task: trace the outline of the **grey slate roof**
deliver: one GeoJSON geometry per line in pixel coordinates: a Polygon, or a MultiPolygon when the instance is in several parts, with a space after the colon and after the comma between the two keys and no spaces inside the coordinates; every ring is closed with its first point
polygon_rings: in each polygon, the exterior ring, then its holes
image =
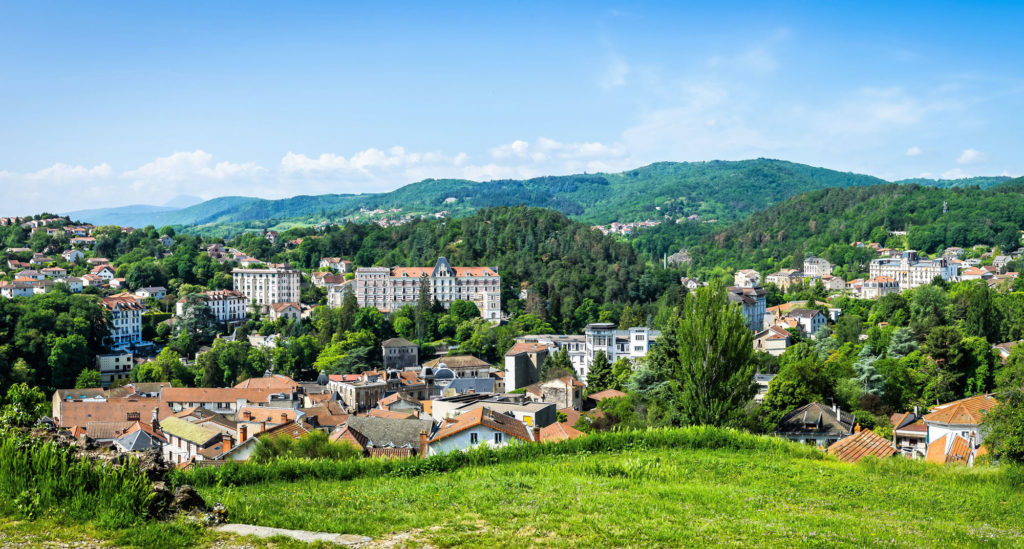
{"type": "Polygon", "coordinates": [[[832,407],[815,402],[800,407],[783,417],[775,430],[776,434],[804,434],[809,433],[822,434],[828,436],[843,436],[851,434],[856,420],[849,412],[840,410],[837,419],[837,414],[832,407]]]}
{"type": "Polygon", "coordinates": [[[368,442],[375,447],[400,447],[419,448],[419,434],[425,430],[429,435],[433,429],[433,422],[429,420],[393,419],[370,417],[352,416],[347,420],[347,425],[367,438],[368,442]]]}
{"type": "Polygon", "coordinates": [[[471,389],[476,393],[490,393],[494,392],[494,378],[456,378],[451,380],[447,385],[441,386],[442,390],[451,388],[455,390],[456,394],[465,394],[471,389]]]}
{"type": "Polygon", "coordinates": [[[143,430],[139,429],[131,433],[122,436],[113,442],[125,452],[144,451],[153,448],[160,448],[160,442],[143,430]]]}

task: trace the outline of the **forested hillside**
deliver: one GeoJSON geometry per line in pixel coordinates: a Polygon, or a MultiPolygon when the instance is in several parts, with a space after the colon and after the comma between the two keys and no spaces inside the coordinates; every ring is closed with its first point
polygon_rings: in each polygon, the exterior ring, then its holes
{"type": "MultiPolygon", "coordinates": [[[[684,245],[689,249],[696,269],[706,269],[717,266],[729,269],[744,267],[764,270],[799,264],[805,254],[823,255],[841,266],[857,251],[848,244],[858,241],[910,248],[931,254],[950,246],[969,247],[975,245],[998,246],[1010,252],[1020,247],[1020,228],[1024,226],[1024,181],[1022,177],[986,189],[957,187],[945,189],[908,184],[894,184],[847,188],[828,188],[799,195],[726,228],[717,230],[691,223],[661,226],[639,234],[634,242],[640,251],[652,255],[674,252],[684,245]],[[890,236],[891,231],[907,231],[907,236],[890,236]]],[[[862,262],[871,257],[857,259],[862,262]]]]}
{"type": "Polygon", "coordinates": [[[795,194],[822,188],[872,185],[886,182],[870,176],[841,172],[778,160],[758,159],[741,161],[719,161],[684,163],[662,162],[616,174],[585,174],[543,177],[526,180],[500,180],[484,182],[449,179],[428,179],[382,194],[299,196],[278,200],[237,197],[223,197],[174,211],[145,211],[146,219],[125,210],[72,212],[71,217],[99,224],[105,223],[198,226],[195,230],[210,234],[230,235],[245,229],[272,227],[279,224],[315,224],[325,220],[334,222],[361,215],[360,210],[399,210],[405,214],[421,214],[445,211],[452,216],[466,216],[480,208],[523,205],[553,209],[589,223],[662,219],[697,215],[706,220],[735,221],[795,194]]]}

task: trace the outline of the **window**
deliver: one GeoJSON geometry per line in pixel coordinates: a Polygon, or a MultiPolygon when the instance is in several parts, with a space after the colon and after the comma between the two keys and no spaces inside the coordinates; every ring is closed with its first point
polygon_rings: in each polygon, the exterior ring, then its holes
{"type": "Polygon", "coordinates": [[[478,440],[478,434],[476,433],[470,433],[470,444],[477,444],[478,440]]]}
{"type": "Polygon", "coordinates": [[[496,445],[502,443],[503,434],[500,432],[495,432],[494,435],[494,441],[496,445]]]}

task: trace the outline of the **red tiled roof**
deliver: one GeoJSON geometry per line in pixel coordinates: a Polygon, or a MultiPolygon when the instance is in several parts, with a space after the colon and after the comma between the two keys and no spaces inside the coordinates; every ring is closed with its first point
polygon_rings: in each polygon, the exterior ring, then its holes
{"type": "Polygon", "coordinates": [[[431,441],[439,440],[458,433],[475,426],[485,426],[522,440],[531,441],[532,439],[525,425],[521,422],[504,414],[495,412],[485,407],[481,407],[447,420],[440,430],[435,434],[431,441]]]}
{"type": "Polygon", "coordinates": [[[577,430],[565,423],[560,423],[556,422],[541,429],[540,434],[540,438],[542,442],[553,442],[578,438],[586,435],[582,432],[577,430]]]}
{"type": "Polygon", "coordinates": [[[248,378],[234,386],[238,389],[258,389],[269,390],[279,392],[290,392],[295,391],[299,388],[299,384],[290,377],[278,374],[270,376],[248,378]]]}
{"type": "Polygon", "coordinates": [[[626,393],[613,389],[608,389],[588,395],[588,398],[598,402],[605,399],[610,398],[615,398],[622,397],[626,396],[626,393]]]}
{"type": "Polygon", "coordinates": [[[141,398],[106,401],[63,401],[60,406],[60,424],[65,427],[76,426],[85,426],[91,422],[101,422],[128,421],[129,414],[137,413],[140,420],[151,418],[153,409],[162,406],[157,398],[141,398]]]}
{"type": "Polygon", "coordinates": [[[297,410],[292,408],[278,408],[264,407],[244,406],[239,408],[235,416],[235,420],[239,422],[256,422],[281,423],[294,422],[297,418],[297,410]]]}
{"type": "Polygon", "coordinates": [[[988,411],[997,405],[997,401],[991,394],[966,398],[939,406],[932,412],[922,417],[926,422],[959,425],[979,425],[988,411]]]}
{"type": "Polygon", "coordinates": [[[828,453],[845,462],[856,462],[868,456],[873,456],[881,458],[892,456],[896,451],[889,440],[881,437],[870,430],[863,430],[853,435],[842,439],[828,447],[828,453]]]}
{"type": "Polygon", "coordinates": [[[943,436],[932,442],[928,445],[925,460],[926,462],[942,464],[946,463],[946,453],[945,449],[946,445],[946,437],[950,435],[943,435],[943,436]]]}
{"type": "Polygon", "coordinates": [[[270,394],[279,394],[281,391],[271,391],[260,389],[216,388],[200,388],[168,387],[161,391],[160,401],[165,403],[178,402],[198,403],[211,402],[235,402],[238,398],[243,398],[250,402],[268,402],[270,394]]]}
{"type": "Polygon", "coordinates": [[[417,414],[402,412],[394,412],[389,410],[377,409],[372,409],[367,414],[367,416],[394,419],[417,419],[417,414]]]}

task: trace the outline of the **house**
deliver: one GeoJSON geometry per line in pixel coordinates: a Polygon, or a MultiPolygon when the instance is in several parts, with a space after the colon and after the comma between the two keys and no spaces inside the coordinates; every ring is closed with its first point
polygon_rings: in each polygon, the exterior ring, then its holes
{"type": "Polygon", "coordinates": [[[602,400],[613,398],[619,398],[627,396],[627,393],[614,389],[607,389],[598,392],[592,393],[588,395],[584,404],[584,407],[588,409],[594,409],[602,400]]]}
{"type": "MultiPolygon", "coordinates": [[[[660,333],[643,326],[633,327],[627,330],[618,330],[614,323],[591,323],[586,326],[582,335],[553,335],[549,334],[521,336],[515,339],[518,342],[548,345],[554,348],[551,352],[566,350],[577,377],[584,382],[598,352],[603,352],[608,360],[612,363],[621,358],[635,361],[647,355],[660,333]]],[[[531,377],[530,383],[538,380],[531,377]]],[[[483,377],[481,374],[473,377],[483,377]]],[[[521,387],[517,382],[516,388],[521,387]]]]}
{"type": "Polygon", "coordinates": [[[856,420],[850,413],[840,410],[838,406],[827,406],[817,402],[813,402],[800,407],[784,416],[777,426],[773,434],[800,443],[826,448],[844,438],[853,434],[856,420]]]}
{"type": "Polygon", "coordinates": [[[780,326],[774,325],[766,329],[756,333],[753,339],[753,346],[755,350],[768,353],[773,356],[781,356],[784,352],[792,343],[792,338],[791,334],[780,326]]]}
{"type": "Polygon", "coordinates": [[[49,267],[41,270],[40,272],[47,278],[58,279],[65,278],[67,275],[67,269],[60,267],[49,267]]]}
{"type": "Polygon", "coordinates": [[[163,456],[165,461],[174,464],[181,464],[194,459],[202,459],[206,458],[200,452],[217,444],[230,444],[230,438],[224,436],[222,432],[209,426],[193,423],[177,417],[167,417],[159,422],[159,425],[154,427],[166,438],[167,442],[163,447],[163,456]]]}
{"type": "Polygon", "coordinates": [[[536,428],[537,437],[532,436],[530,431],[524,423],[503,413],[484,406],[483,406],[444,421],[439,429],[429,440],[427,448],[428,455],[436,455],[454,451],[464,451],[480,445],[487,445],[493,447],[502,447],[514,440],[533,442],[535,438],[539,441],[540,427],[536,428]]]}
{"type": "Polygon", "coordinates": [[[352,266],[352,262],[347,260],[343,260],[337,257],[323,257],[318,265],[322,268],[325,267],[342,274],[353,272],[352,266]]]}
{"type": "Polygon", "coordinates": [[[108,283],[111,288],[118,289],[126,287],[126,279],[121,277],[116,277],[111,279],[108,283]]]}
{"type": "Polygon", "coordinates": [[[83,287],[100,287],[104,285],[104,280],[100,277],[96,275],[90,273],[82,276],[81,279],[83,287]]]}
{"type": "Polygon", "coordinates": [[[807,309],[798,308],[790,310],[784,317],[794,320],[800,333],[801,337],[813,339],[818,330],[827,323],[827,318],[819,309],[807,309]]]}
{"type": "Polygon", "coordinates": [[[1005,362],[1009,357],[1014,347],[1021,342],[1017,341],[1001,343],[992,346],[999,354],[1002,361],[1005,362]]]}
{"type": "MultiPolygon", "coordinates": [[[[253,389],[296,395],[305,391],[303,386],[288,376],[267,372],[261,377],[251,377],[233,386],[238,389],[253,389]]],[[[297,395],[292,397],[297,399],[297,395]]],[[[328,383],[325,380],[324,385],[328,383]]]]}
{"type": "Polygon", "coordinates": [[[681,277],[680,281],[681,285],[689,291],[693,291],[702,286],[703,285],[697,279],[686,277],[681,277]]]}
{"type": "Polygon", "coordinates": [[[127,351],[96,355],[96,365],[101,375],[101,387],[106,388],[118,381],[129,378],[134,365],[134,358],[132,353],[127,351]]]}
{"type": "Polygon", "coordinates": [[[274,426],[262,431],[250,434],[248,426],[244,424],[239,424],[236,444],[229,446],[225,451],[222,447],[220,455],[204,456],[208,459],[228,461],[247,461],[251,456],[259,439],[269,436],[288,436],[297,440],[313,432],[312,428],[300,422],[292,422],[274,426]]]}
{"type": "Polygon", "coordinates": [[[762,287],[729,287],[727,295],[729,303],[740,306],[740,311],[745,321],[748,329],[755,333],[759,332],[762,328],[764,321],[764,317],[766,310],[766,299],[767,293],[762,287]]]}
{"type": "Polygon", "coordinates": [[[960,279],[964,281],[975,280],[987,280],[992,278],[995,275],[982,267],[970,267],[963,270],[960,274],[960,279]]]}
{"type": "Polygon", "coordinates": [[[95,243],[95,238],[91,237],[77,237],[70,239],[70,244],[75,247],[80,247],[88,249],[92,247],[95,243]]]}
{"type": "Polygon", "coordinates": [[[583,389],[587,385],[570,376],[564,376],[559,378],[543,382],[535,383],[526,387],[526,395],[529,400],[536,402],[542,402],[555,404],[556,408],[572,408],[581,411],[583,403],[583,389]]]}
{"type": "Polygon", "coordinates": [[[557,422],[542,428],[539,432],[540,438],[540,442],[556,442],[578,438],[585,436],[585,433],[575,429],[566,422],[557,422]]]}
{"type": "Polygon", "coordinates": [[[803,267],[803,273],[805,277],[814,278],[820,278],[827,275],[831,275],[833,267],[831,263],[825,259],[811,256],[804,258],[803,267]]]}
{"type": "Polygon", "coordinates": [[[364,412],[376,407],[381,398],[385,397],[386,381],[380,377],[364,374],[355,376],[355,379],[345,379],[345,376],[335,375],[329,376],[329,386],[333,392],[337,393],[340,401],[346,410],[352,413],[364,412]]]}
{"type": "Polygon", "coordinates": [[[161,286],[157,286],[155,287],[143,287],[136,290],[135,295],[143,299],[150,298],[158,300],[162,299],[166,296],[167,290],[161,286]]]}
{"type": "Polygon", "coordinates": [[[120,451],[125,453],[134,452],[144,452],[153,449],[158,450],[162,450],[163,445],[167,443],[165,436],[161,433],[155,430],[149,425],[139,422],[135,422],[127,429],[123,435],[113,441],[113,446],[120,451]]]}
{"type": "Polygon", "coordinates": [[[89,274],[91,274],[99,277],[106,282],[108,282],[115,278],[115,271],[113,267],[108,264],[104,264],[92,268],[89,274]]]}
{"type": "Polygon", "coordinates": [[[505,390],[513,391],[531,384],[539,380],[540,369],[549,352],[554,349],[554,345],[549,343],[542,343],[517,341],[504,356],[505,376],[505,390]]]}
{"type": "Polygon", "coordinates": [[[847,286],[846,282],[843,278],[829,274],[819,277],[827,291],[840,291],[845,290],[847,286]]]}
{"type": "Polygon", "coordinates": [[[458,355],[454,356],[445,356],[425,362],[423,366],[427,368],[446,368],[455,373],[456,377],[469,377],[474,378],[487,377],[490,369],[490,364],[472,355],[458,355]]]}
{"type": "Polygon", "coordinates": [[[267,428],[298,421],[304,414],[297,409],[293,408],[275,408],[256,406],[244,406],[239,408],[235,415],[235,421],[239,426],[245,425],[249,431],[253,434],[267,430],[267,428]]]}
{"type": "Polygon", "coordinates": [[[991,266],[1001,271],[1004,268],[1012,261],[1012,257],[1005,255],[999,255],[994,257],[991,266]]]}
{"type": "Polygon", "coordinates": [[[907,458],[922,459],[927,455],[927,427],[915,406],[914,412],[892,414],[890,422],[893,427],[893,446],[907,458]]]}
{"type": "Polygon", "coordinates": [[[403,338],[396,337],[383,341],[382,345],[383,365],[385,370],[396,369],[402,369],[414,367],[419,364],[418,357],[419,346],[403,338]]]}
{"type": "Polygon", "coordinates": [[[844,438],[829,446],[827,452],[842,461],[850,463],[858,462],[866,457],[887,458],[894,455],[898,452],[893,446],[892,442],[876,434],[870,430],[861,430],[857,427],[853,435],[844,438]]]}
{"type": "Polygon", "coordinates": [[[172,247],[174,244],[174,240],[171,236],[164,234],[159,237],[160,242],[163,247],[168,248],[172,247]]]}
{"type": "Polygon", "coordinates": [[[457,395],[459,396],[437,398],[431,401],[429,413],[436,421],[441,421],[484,407],[496,412],[502,413],[514,418],[528,426],[544,427],[556,421],[556,407],[553,403],[535,402],[520,395],[470,394],[457,395]]]}
{"type": "Polygon", "coordinates": [[[900,289],[898,282],[894,279],[886,276],[875,276],[864,281],[860,290],[860,297],[864,299],[877,299],[886,295],[895,293],[899,293],[900,289]]]}
{"type": "Polygon", "coordinates": [[[252,404],[276,408],[293,408],[295,403],[293,395],[283,391],[275,391],[260,389],[214,388],[187,388],[169,387],[163,389],[160,394],[160,405],[174,413],[191,408],[198,407],[217,413],[229,415],[234,414],[242,407],[252,404]]]}
{"type": "Polygon", "coordinates": [[[987,413],[999,403],[990,393],[967,398],[937,406],[922,418],[927,428],[927,437],[928,449],[925,457],[926,461],[941,463],[959,462],[971,466],[984,440],[987,431],[983,427],[983,421],[987,413]]]}
{"type": "Polygon", "coordinates": [[[761,282],[761,276],[756,270],[749,269],[738,270],[734,275],[734,286],[741,288],[751,288],[760,286],[761,282]]]}
{"type": "Polygon", "coordinates": [[[318,271],[311,274],[311,280],[314,286],[326,288],[343,284],[347,281],[346,280],[344,275],[318,271]]]}
{"type": "Polygon", "coordinates": [[[41,281],[47,278],[45,273],[36,270],[28,269],[26,270],[22,270],[15,274],[15,279],[28,279],[41,281]]]}
{"type": "Polygon", "coordinates": [[[277,303],[273,303],[270,307],[270,316],[271,320],[275,321],[279,319],[294,320],[300,319],[301,315],[301,306],[296,302],[281,302],[277,303]]]}
{"type": "Polygon", "coordinates": [[[962,258],[965,252],[964,248],[956,247],[947,247],[943,253],[943,257],[950,259],[957,259],[962,258]]]}
{"type": "Polygon", "coordinates": [[[770,283],[775,284],[782,292],[787,292],[791,286],[802,282],[804,275],[801,271],[794,269],[783,269],[779,271],[771,274],[766,277],[766,283],[770,283]]]}
{"type": "Polygon", "coordinates": [[[770,388],[770,385],[776,374],[766,374],[758,372],[754,376],[754,381],[757,386],[757,391],[754,397],[754,401],[757,403],[762,403],[766,395],[770,388]]]}
{"type": "Polygon", "coordinates": [[[422,456],[427,455],[428,438],[435,430],[433,421],[428,419],[396,419],[380,417],[367,417],[351,416],[343,426],[333,432],[330,441],[346,441],[358,447],[365,457],[381,457],[398,458],[422,456]]]}
{"type": "Polygon", "coordinates": [[[62,283],[66,285],[70,293],[82,293],[84,286],[84,282],[82,278],[74,277],[68,277],[57,281],[58,283],[62,283]]]}

